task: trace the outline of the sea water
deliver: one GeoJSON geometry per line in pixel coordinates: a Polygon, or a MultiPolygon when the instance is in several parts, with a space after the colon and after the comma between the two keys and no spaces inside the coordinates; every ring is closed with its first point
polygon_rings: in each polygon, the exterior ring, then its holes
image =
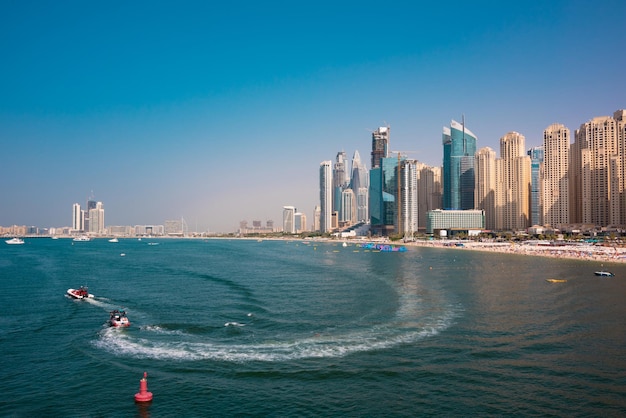
{"type": "Polygon", "coordinates": [[[435,415],[458,416],[544,415],[565,416],[624,416],[626,412],[626,266],[605,264],[617,276],[599,279],[592,273],[602,267],[591,262],[477,252],[460,249],[411,248],[405,253],[387,253],[323,242],[209,239],[123,239],[113,244],[102,238],[84,242],[27,238],[23,246],[0,246],[0,299],[3,313],[0,317],[0,416],[26,417],[39,416],[89,417],[128,416],[412,416],[435,415]],[[111,328],[105,324],[112,309],[125,309],[132,324],[128,329],[111,328]],[[148,372],[148,388],[155,396],[150,404],[135,404],[134,397],[144,372],[148,372]],[[86,285],[96,298],[76,301],[65,296],[67,289],[86,285]],[[564,283],[547,283],[546,278],[566,279],[564,283]]]}

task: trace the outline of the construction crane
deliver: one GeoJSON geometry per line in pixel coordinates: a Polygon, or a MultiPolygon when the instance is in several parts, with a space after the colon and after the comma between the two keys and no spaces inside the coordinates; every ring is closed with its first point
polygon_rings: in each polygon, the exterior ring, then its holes
{"type": "Polygon", "coordinates": [[[402,205],[401,182],[401,156],[403,155],[405,156],[411,153],[417,153],[417,151],[391,151],[392,154],[395,153],[397,154],[397,175],[396,173],[397,183],[396,198],[397,226],[398,230],[397,231],[399,234],[403,232],[402,217],[402,205]]]}

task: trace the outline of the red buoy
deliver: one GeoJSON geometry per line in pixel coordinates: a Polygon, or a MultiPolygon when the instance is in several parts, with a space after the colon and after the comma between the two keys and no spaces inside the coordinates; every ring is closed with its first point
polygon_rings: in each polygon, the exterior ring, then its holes
{"type": "Polygon", "coordinates": [[[140,381],[140,392],[136,393],[135,396],[135,401],[138,402],[147,402],[152,401],[153,395],[151,392],[148,392],[147,377],[147,372],[144,372],[144,376],[140,381]]]}

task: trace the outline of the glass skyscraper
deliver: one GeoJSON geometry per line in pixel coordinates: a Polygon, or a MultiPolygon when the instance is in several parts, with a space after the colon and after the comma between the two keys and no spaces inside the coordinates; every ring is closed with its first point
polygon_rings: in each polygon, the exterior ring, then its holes
{"type": "Polygon", "coordinates": [[[443,145],[443,203],[444,209],[451,210],[467,210],[474,209],[474,195],[475,181],[474,158],[477,139],[475,135],[465,127],[464,123],[458,123],[452,119],[450,128],[444,126],[442,139],[443,145]]]}

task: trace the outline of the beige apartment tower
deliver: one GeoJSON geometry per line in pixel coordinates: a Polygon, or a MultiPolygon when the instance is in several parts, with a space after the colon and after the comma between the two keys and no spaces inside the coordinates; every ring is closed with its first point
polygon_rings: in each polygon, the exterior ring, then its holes
{"type": "Polygon", "coordinates": [[[607,116],[596,117],[580,126],[575,133],[575,141],[570,159],[571,169],[571,206],[572,222],[593,225],[602,227],[611,226],[626,226],[626,202],[624,178],[626,161],[626,110],[619,110],[614,113],[613,117],[607,116]]]}
{"type": "Polygon", "coordinates": [[[496,223],[500,221],[502,225],[497,225],[498,229],[507,230],[523,230],[529,226],[530,218],[531,169],[530,157],[525,152],[525,137],[517,132],[509,132],[500,139],[500,153],[501,157],[498,189],[496,206],[497,210],[496,223]]]}
{"type": "Polygon", "coordinates": [[[553,124],[544,130],[543,136],[544,158],[542,185],[543,207],[543,218],[544,224],[559,228],[562,225],[570,224],[569,209],[569,158],[570,132],[568,128],[561,124],[553,124]]]}
{"type": "Polygon", "coordinates": [[[485,228],[489,230],[496,229],[496,204],[497,166],[496,152],[488,146],[477,150],[475,157],[475,209],[483,209],[485,216],[485,228]]]}

